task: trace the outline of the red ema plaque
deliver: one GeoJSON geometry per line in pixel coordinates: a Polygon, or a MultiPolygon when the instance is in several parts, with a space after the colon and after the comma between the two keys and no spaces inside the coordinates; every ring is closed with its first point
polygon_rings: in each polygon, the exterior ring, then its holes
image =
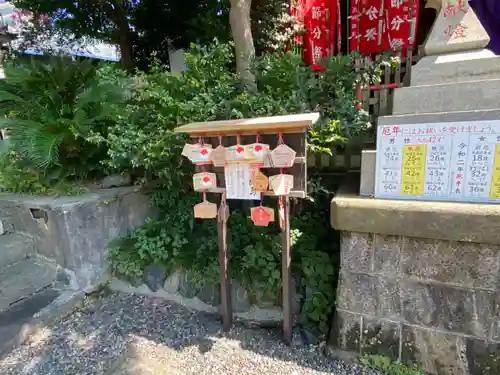
{"type": "Polygon", "coordinates": [[[251,215],[251,219],[257,227],[258,226],[262,226],[267,227],[271,221],[271,215],[264,207],[260,206],[252,210],[251,215]]]}

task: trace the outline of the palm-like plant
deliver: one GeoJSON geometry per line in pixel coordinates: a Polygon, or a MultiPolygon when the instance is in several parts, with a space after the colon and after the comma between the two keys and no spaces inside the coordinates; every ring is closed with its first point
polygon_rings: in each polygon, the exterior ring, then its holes
{"type": "Polygon", "coordinates": [[[26,65],[11,63],[5,67],[5,78],[0,84],[0,128],[9,129],[8,150],[3,150],[15,153],[20,163],[38,171],[42,175],[66,179],[88,177],[96,177],[104,172],[102,162],[107,156],[105,144],[88,141],[98,135],[105,138],[108,127],[115,123],[124,102],[124,92],[120,86],[110,80],[103,79],[98,73],[99,67],[89,60],[72,61],[63,57],[51,58],[50,63],[33,60],[26,65]]]}

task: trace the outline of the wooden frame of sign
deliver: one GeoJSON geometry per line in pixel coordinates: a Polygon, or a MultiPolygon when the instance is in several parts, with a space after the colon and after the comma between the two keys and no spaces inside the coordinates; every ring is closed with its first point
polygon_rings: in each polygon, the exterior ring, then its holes
{"type": "MultiPolygon", "coordinates": [[[[238,140],[241,145],[256,143],[257,136],[260,143],[269,145],[272,151],[279,143],[279,135],[281,135],[282,142],[294,150],[296,155],[292,166],[287,168],[264,167],[260,170],[267,176],[272,176],[282,172],[293,176],[294,181],[293,186],[289,194],[283,197],[283,208],[281,221],[282,239],[282,282],[283,286],[282,297],[284,317],[283,327],[285,343],[290,344],[292,339],[293,317],[292,309],[291,270],[290,209],[290,198],[305,198],[307,193],[307,129],[319,119],[319,114],[315,113],[267,117],[247,119],[193,123],[175,128],[175,132],[186,133],[194,140],[193,144],[200,141],[207,146],[211,145],[213,150],[220,145],[227,147],[236,145],[238,140]]],[[[216,175],[217,185],[203,191],[210,193],[216,193],[221,195],[218,222],[220,280],[223,329],[227,331],[231,328],[233,319],[231,299],[231,289],[228,268],[227,233],[227,215],[226,190],[224,174],[224,167],[216,167],[211,164],[207,164],[202,167],[197,166],[197,171],[203,170],[216,175]]],[[[270,189],[262,194],[266,196],[278,196],[270,189]]]]}

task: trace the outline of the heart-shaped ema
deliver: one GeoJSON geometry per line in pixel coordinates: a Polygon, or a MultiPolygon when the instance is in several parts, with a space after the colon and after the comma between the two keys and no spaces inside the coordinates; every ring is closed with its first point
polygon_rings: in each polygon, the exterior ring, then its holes
{"type": "Polygon", "coordinates": [[[244,148],[240,145],[236,147],[236,152],[238,153],[242,153],[244,152],[244,148]]]}

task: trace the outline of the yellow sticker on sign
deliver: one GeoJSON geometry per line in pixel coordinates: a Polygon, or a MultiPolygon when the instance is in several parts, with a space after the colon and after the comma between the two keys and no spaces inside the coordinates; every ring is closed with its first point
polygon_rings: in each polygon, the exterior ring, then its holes
{"type": "Polygon", "coordinates": [[[426,158],[426,145],[405,145],[403,149],[403,158],[401,188],[401,195],[414,196],[419,196],[424,195],[426,158]]]}
{"type": "Polygon", "coordinates": [[[493,199],[500,199],[500,144],[496,144],[495,150],[494,163],[492,173],[492,177],[490,194],[490,198],[493,199]]]}

